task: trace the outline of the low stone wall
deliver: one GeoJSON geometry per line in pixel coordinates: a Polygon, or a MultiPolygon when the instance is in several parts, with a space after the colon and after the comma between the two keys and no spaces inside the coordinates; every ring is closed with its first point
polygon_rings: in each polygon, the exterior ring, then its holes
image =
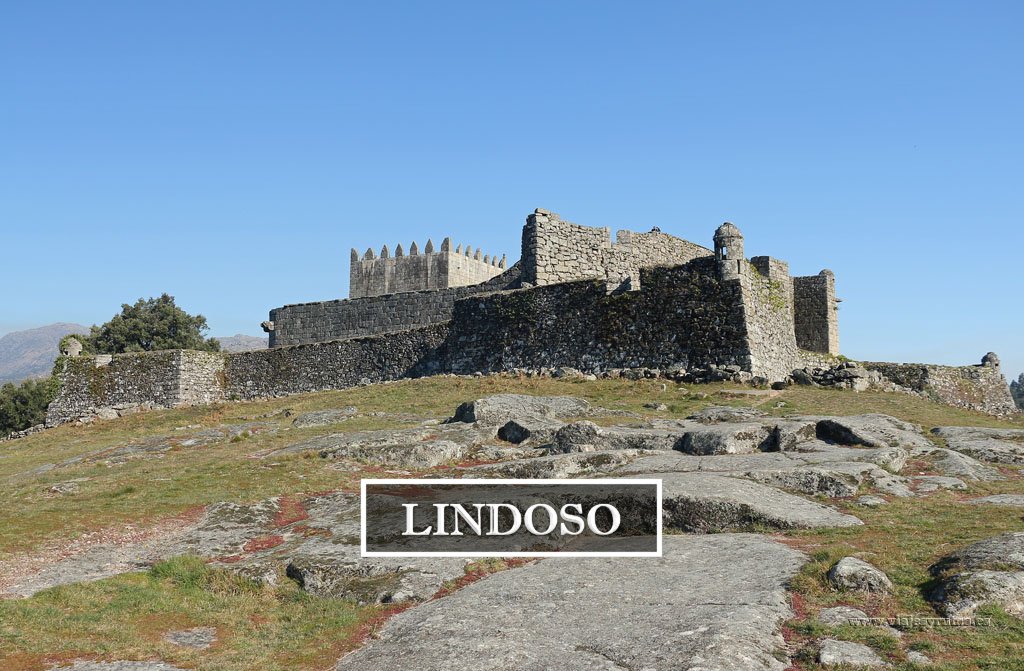
{"type": "Polygon", "coordinates": [[[212,353],[181,350],[63,358],[60,393],[48,408],[47,425],[51,426],[88,417],[111,418],[139,410],[208,404],[220,401],[262,398],[342,388],[443,372],[438,350],[450,333],[447,323],[379,336],[235,353],[212,353]]]}
{"type": "Polygon", "coordinates": [[[226,354],[181,350],[98,356],[62,357],[59,363],[61,384],[57,397],[48,407],[46,424],[51,426],[106,410],[116,413],[144,407],[170,408],[181,405],[211,403],[224,399],[223,376],[226,354]]]}
{"type": "Polygon", "coordinates": [[[878,372],[886,379],[899,386],[943,404],[999,416],[1014,414],[1018,411],[1010,394],[1008,383],[998,368],[984,364],[980,365],[956,367],[925,364],[903,364],[879,362],[861,362],[864,368],[878,372]]]}
{"type": "Polygon", "coordinates": [[[447,322],[451,319],[455,302],[472,295],[518,286],[519,266],[514,266],[499,276],[481,284],[433,291],[419,291],[361,298],[288,305],[269,311],[273,329],[270,333],[270,347],[278,347],[376,335],[447,322]]]}
{"type": "Polygon", "coordinates": [[[381,382],[442,372],[437,352],[449,333],[448,324],[436,325],[377,336],[245,352],[228,355],[225,368],[225,393],[228,399],[251,399],[325,390],[346,388],[369,382],[381,382]]]}

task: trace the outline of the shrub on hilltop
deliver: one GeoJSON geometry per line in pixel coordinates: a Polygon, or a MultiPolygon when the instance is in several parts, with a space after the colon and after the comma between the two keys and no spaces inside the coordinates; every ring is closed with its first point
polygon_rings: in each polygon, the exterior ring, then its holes
{"type": "Polygon", "coordinates": [[[89,335],[71,335],[82,343],[84,354],[108,354],[175,349],[186,349],[206,351],[220,351],[218,340],[204,336],[208,330],[207,319],[202,315],[190,315],[176,305],[174,297],[164,293],[159,298],[139,299],[132,305],[123,304],[121,312],[104,324],[92,327],[89,335]]]}

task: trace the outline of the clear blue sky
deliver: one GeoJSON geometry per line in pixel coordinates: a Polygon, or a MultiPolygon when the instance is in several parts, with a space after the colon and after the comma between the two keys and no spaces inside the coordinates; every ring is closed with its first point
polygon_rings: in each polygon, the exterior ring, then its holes
{"type": "Polygon", "coordinates": [[[1024,112],[1024,4],[1017,2],[697,2],[589,2],[89,2],[5,2],[0,9],[0,117],[1,333],[58,321],[103,322],[126,301],[167,291],[187,310],[207,315],[214,334],[257,333],[270,307],[347,295],[348,249],[445,237],[516,259],[524,215],[540,205],[581,224],[648,230],[653,226],[707,245],[717,224],[730,219],[744,231],[747,254],[787,258],[795,275],[832,268],[837,274],[843,353],[856,358],[969,364],[994,349],[1012,376],[1024,370],[1022,287],[1024,112]]]}

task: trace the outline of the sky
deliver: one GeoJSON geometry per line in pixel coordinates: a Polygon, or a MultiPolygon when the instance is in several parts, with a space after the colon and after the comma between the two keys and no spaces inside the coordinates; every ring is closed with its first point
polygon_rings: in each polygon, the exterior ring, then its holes
{"type": "Polygon", "coordinates": [[[1024,41],[1024,4],[1017,2],[447,2],[98,2],[0,3],[0,334],[59,321],[102,324],[127,302],[168,292],[188,311],[206,315],[214,335],[261,334],[259,325],[277,305],[346,297],[349,251],[445,238],[516,260],[524,216],[541,206],[579,224],[646,231],[654,227],[708,246],[719,223],[732,220],[745,234],[746,254],[785,258],[794,275],[836,272],[842,352],[854,359],[969,364],[996,350],[1009,377],[1024,371],[1021,262],[1024,244],[1024,41]]]}

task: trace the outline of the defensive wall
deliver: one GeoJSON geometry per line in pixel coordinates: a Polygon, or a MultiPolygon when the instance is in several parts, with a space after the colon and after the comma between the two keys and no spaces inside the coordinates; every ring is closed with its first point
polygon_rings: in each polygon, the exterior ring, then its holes
{"type": "MultiPolygon", "coordinates": [[[[98,413],[269,397],[442,373],[471,374],[526,369],[569,367],[596,374],[631,368],[669,370],[698,379],[721,374],[747,380],[780,381],[804,366],[830,368],[839,352],[835,277],[828,269],[809,277],[790,277],[788,263],[766,255],[746,259],[743,235],[729,222],[715,230],[713,250],[654,230],[647,233],[620,231],[613,243],[608,229],[580,226],[540,208],[526,218],[520,262],[476,284],[283,306],[272,310],[267,328],[272,349],[230,354],[182,351],[62,358],[61,391],[48,410],[48,425],[98,413]]],[[[897,387],[927,395],[943,403],[1000,414],[1013,404],[1005,381],[990,360],[987,365],[961,368],[896,364],[869,364],[897,387]]],[[[352,259],[354,269],[369,280],[354,292],[371,294],[380,287],[399,287],[398,269],[390,279],[378,277],[381,268],[400,269],[409,258],[410,277],[424,258],[430,267],[404,286],[421,286],[447,259],[468,259],[496,272],[504,262],[451,248],[447,239],[437,253],[430,243],[422,255],[418,249],[352,259]]],[[[444,283],[470,278],[477,270],[444,283]]]]}

